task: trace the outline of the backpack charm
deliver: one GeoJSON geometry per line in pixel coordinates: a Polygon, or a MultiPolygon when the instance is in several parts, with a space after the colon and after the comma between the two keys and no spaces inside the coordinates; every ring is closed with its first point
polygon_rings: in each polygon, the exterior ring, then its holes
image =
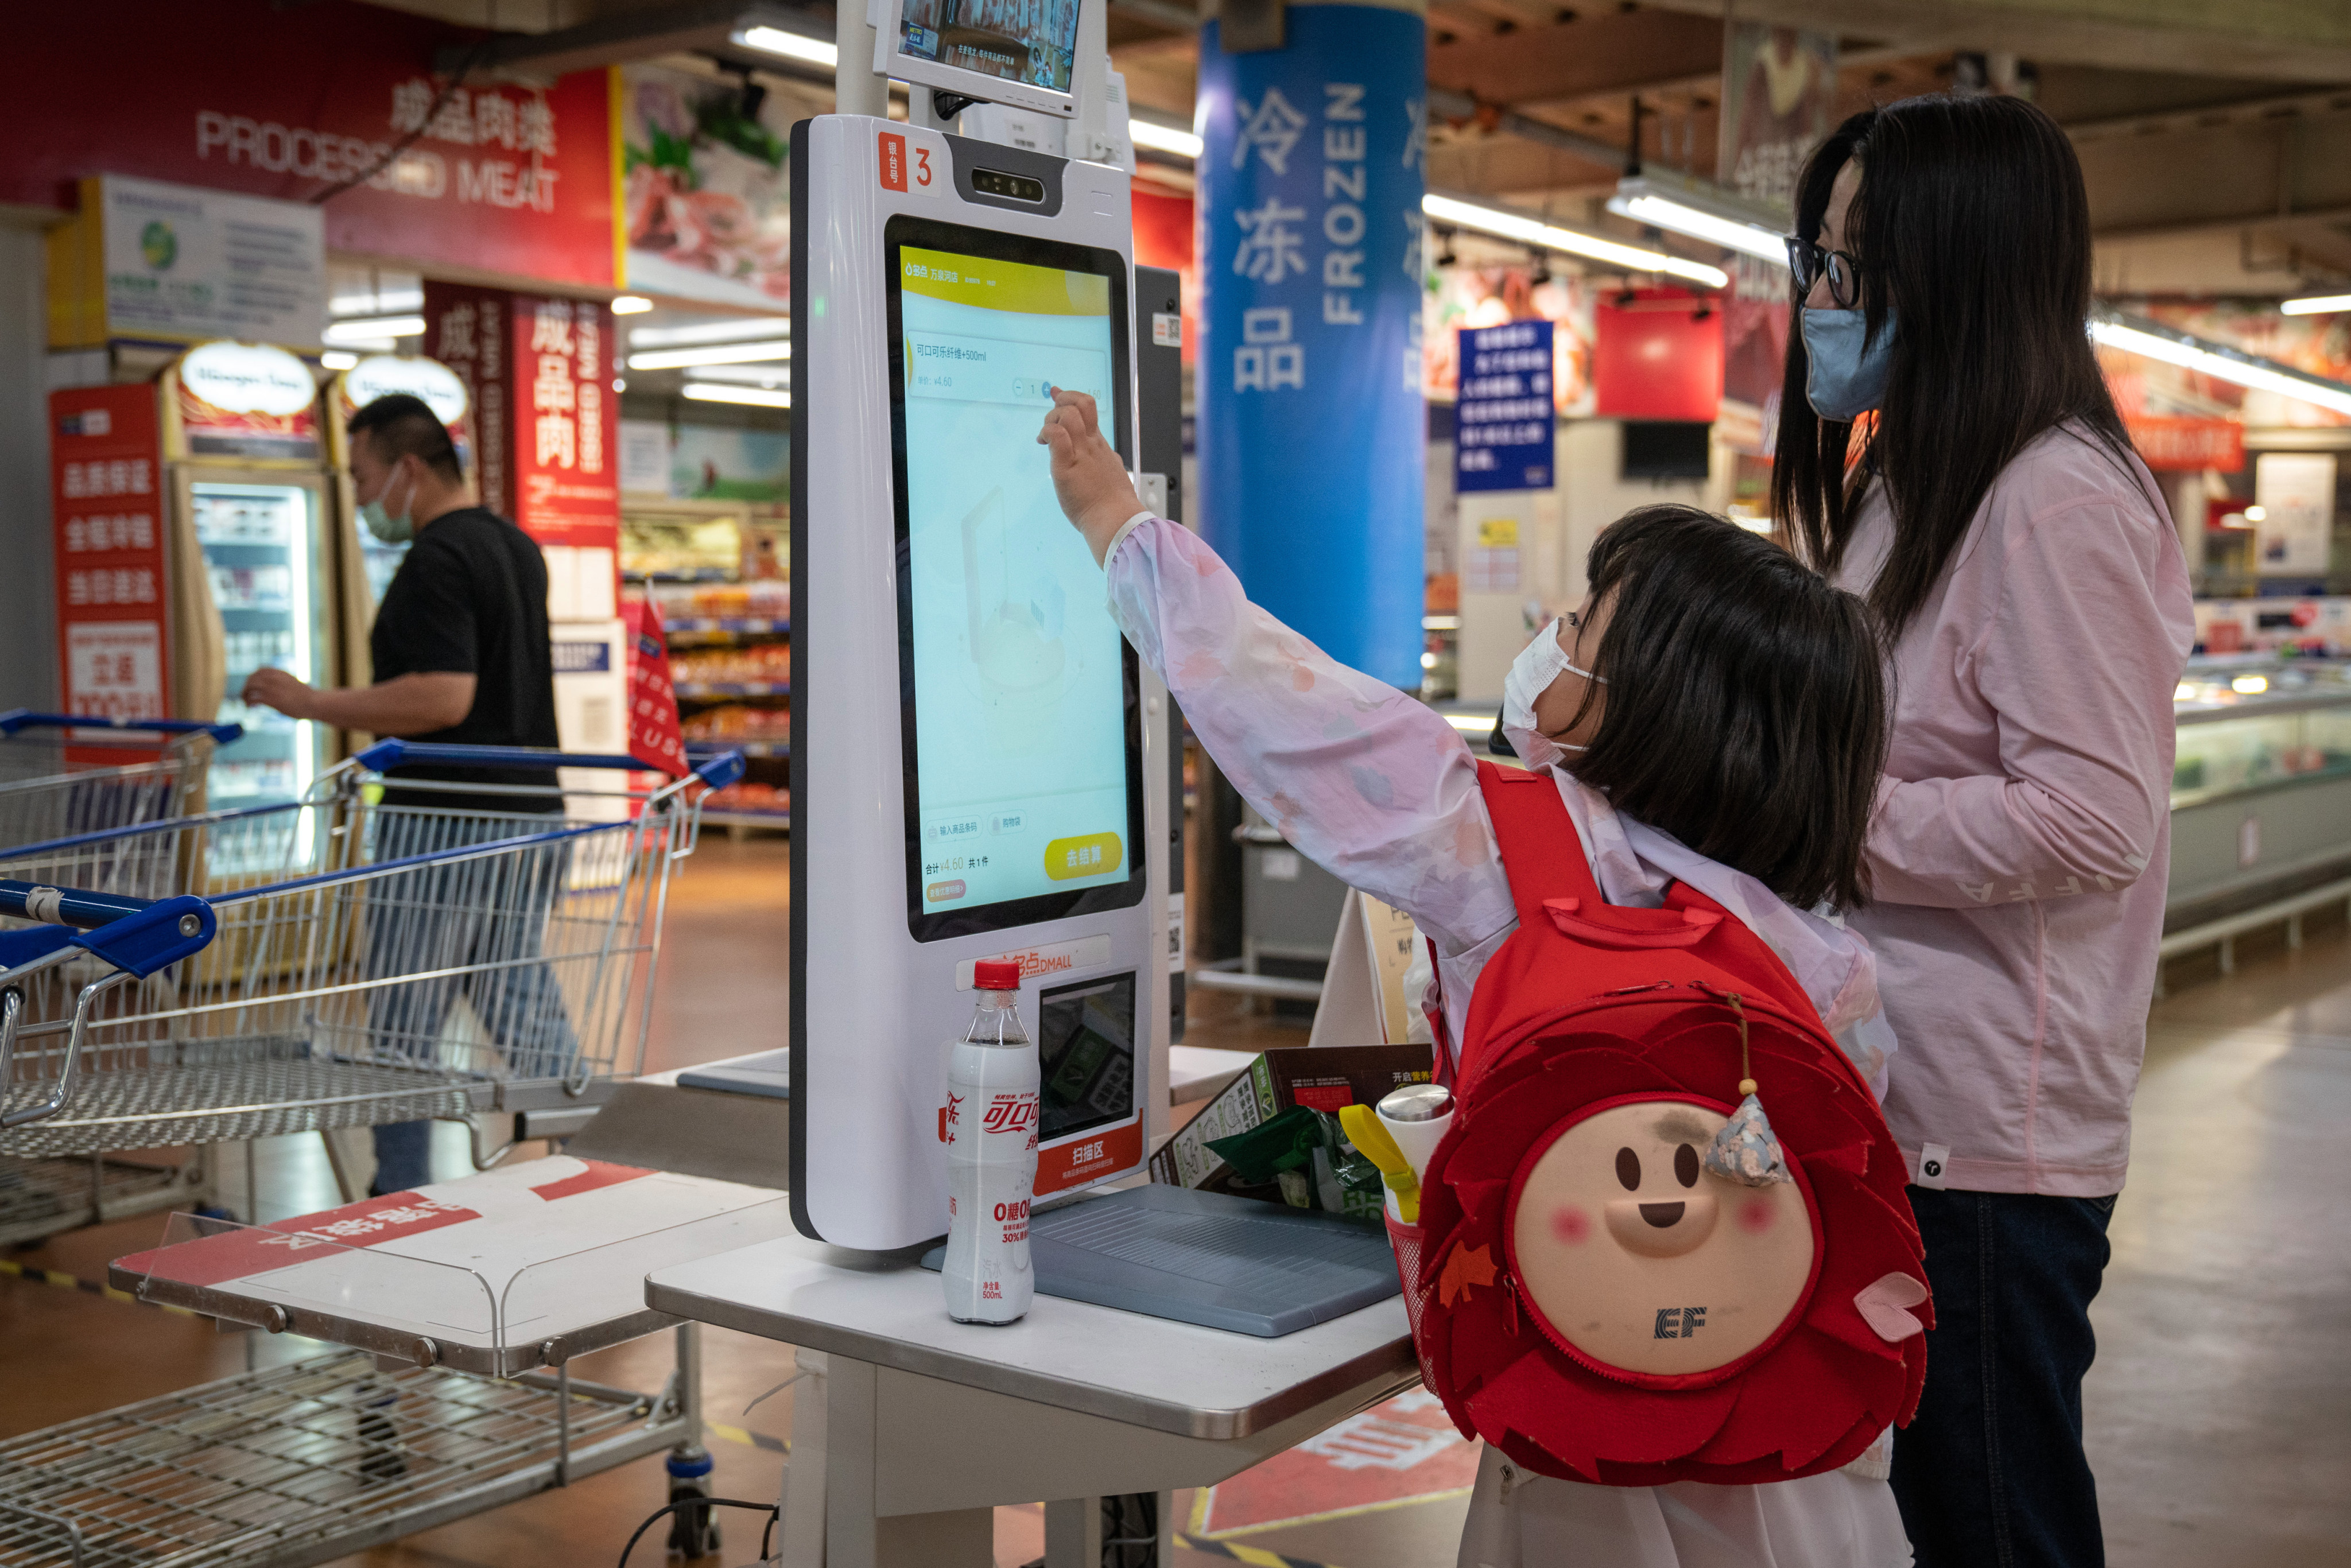
{"type": "Polygon", "coordinates": [[[1740,1020],[1742,1078],[1738,1089],[1743,1098],[1729,1120],[1709,1143],[1704,1162],[1706,1171],[1751,1188],[1792,1181],[1781,1145],[1760,1102],[1757,1082],[1751,1075],[1751,1060],[1747,1020],[1740,995],[1729,992],[1724,998],[1740,1020]]]}

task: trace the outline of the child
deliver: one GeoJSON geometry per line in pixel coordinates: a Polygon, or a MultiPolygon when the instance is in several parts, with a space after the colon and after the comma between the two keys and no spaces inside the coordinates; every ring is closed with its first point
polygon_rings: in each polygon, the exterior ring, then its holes
{"type": "MultiPolygon", "coordinates": [[[[1880,1019],[1867,946],[1811,907],[1856,905],[1867,896],[1861,852],[1886,739],[1879,645],[1865,607],[1765,541],[1691,507],[1638,508],[1604,533],[1590,555],[1591,597],[1521,653],[1508,685],[1503,725],[1530,767],[1552,770],[1605,898],[1654,908],[1676,879],[1719,902],[1771,946],[1876,1088],[1894,1041],[1880,1019]]],[[[1336,663],[1247,601],[1231,571],[1193,534],[1143,511],[1088,397],[1058,391],[1041,433],[1062,507],[1106,568],[1113,612],[1141,658],[1161,673],[1218,768],[1290,842],[1343,881],[1408,913],[1436,946],[1442,1050],[1461,1039],[1477,977],[1518,925],[1467,744],[1445,719],[1406,695],[1336,663]]],[[[1767,1485],[1604,1488],[1525,1474],[1488,1448],[1461,1548],[1461,1568],[1592,1563],[1615,1568],[1904,1568],[1912,1561],[1883,1468],[1882,1446],[1847,1469],[1767,1485]]]]}

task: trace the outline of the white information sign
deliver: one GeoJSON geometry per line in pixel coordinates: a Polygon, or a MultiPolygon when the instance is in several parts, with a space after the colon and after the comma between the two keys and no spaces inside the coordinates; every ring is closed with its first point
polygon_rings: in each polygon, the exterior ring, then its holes
{"type": "Polygon", "coordinates": [[[69,713],[126,720],[162,717],[166,713],[162,683],[162,627],[155,621],[93,621],[71,622],[67,628],[66,708],[69,713]]]}
{"type": "Polygon", "coordinates": [[[108,174],[101,181],[108,330],[111,336],[189,340],[232,338],[299,348],[318,347],[328,314],[322,209],[316,206],[108,174]]]}
{"type": "Polygon", "coordinates": [[[2322,575],[2328,572],[2336,491],[2336,457],[2334,454],[2264,453],[2257,457],[2255,470],[2255,502],[2263,514],[2256,522],[2257,570],[2262,575],[2322,575]]]}

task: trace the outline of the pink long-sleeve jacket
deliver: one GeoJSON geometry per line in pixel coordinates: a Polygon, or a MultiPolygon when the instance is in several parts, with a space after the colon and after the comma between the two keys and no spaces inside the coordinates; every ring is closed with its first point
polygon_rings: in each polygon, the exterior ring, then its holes
{"type": "MultiPolygon", "coordinates": [[[[1938,585],[1893,647],[1894,711],[1890,752],[1868,850],[1876,903],[1850,916],[1877,954],[1881,998],[1903,1048],[1884,1107],[1916,1180],[1968,1190],[2098,1197],[2121,1188],[2166,897],[2175,735],[2171,695],[2192,641],[2191,591],[2179,542],[2147,470],[2067,427],[2033,441],[1998,477],[1938,585]],[[1942,1168],[1921,1176],[1922,1149],[1942,1168]]],[[[1865,497],[1838,582],[1858,592],[1874,581],[1892,543],[1891,511],[1880,486],[1865,497]]]]}

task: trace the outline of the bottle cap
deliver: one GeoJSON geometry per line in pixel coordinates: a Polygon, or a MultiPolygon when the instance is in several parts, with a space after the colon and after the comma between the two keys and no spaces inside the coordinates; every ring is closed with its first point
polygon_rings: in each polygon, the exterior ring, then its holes
{"type": "Polygon", "coordinates": [[[1004,991],[1017,990],[1020,983],[1020,967],[1017,962],[1007,960],[982,960],[975,963],[973,983],[976,989],[1004,991]]]}
{"type": "Polygon", "coordinates": [[[1454,1097],[1447,1089],[1434,1083],[1416,1083],[1394,1090],[1378,1103],[1377,1113],[1387,1120],[1403,1123],[1433,1121],[1451,1113],[1454,1097]]]}

